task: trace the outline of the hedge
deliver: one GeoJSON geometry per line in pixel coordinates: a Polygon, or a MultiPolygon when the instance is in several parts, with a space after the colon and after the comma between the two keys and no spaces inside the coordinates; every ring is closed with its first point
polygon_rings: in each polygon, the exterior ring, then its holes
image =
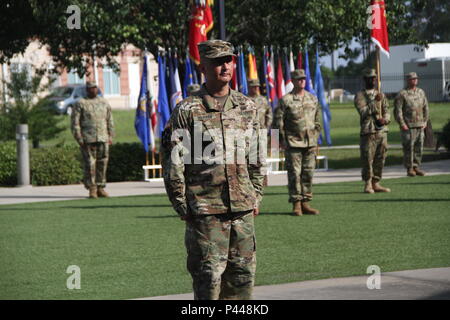
{"type": "MultiPolygon", "coordinates": [[[[78,147],[74,146],[61,146],[59,147],[50,147],[46,148],[30,149],[30,158],[31,184],[37,186],[76,184],[82,182],[83,173],[81,153],[78,147]]],[[[142,167],[145,163],[145,152],[140,143],[117,143],[110,146],[110,157],[108,166],[107,177],[107,182],[134,181],[142,181],[144,175],[142,167]]],[[[13,186],[17,184],[16,153],[16,146],[14,141],[0,144],[0,186],[13,186]]],[[[155,157],[156,162],[160,160],[157,153],[155,157]]],[[[160,171],[156,171],[157,176],[160,171]]]]}

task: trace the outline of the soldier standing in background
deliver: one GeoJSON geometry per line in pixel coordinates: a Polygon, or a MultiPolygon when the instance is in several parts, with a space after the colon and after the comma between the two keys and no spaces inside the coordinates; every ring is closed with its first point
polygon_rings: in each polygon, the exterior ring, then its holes
{"type": "Polygon", "coordinates": [[[288,176],[289,202],[293,202],[293,214],[297,216],[304,214],[319,214],[319,211],[309,206],[308,202],[312,200],[312,183],[313,175],[316,164],[316,149],[321,126],[320,124],[318,100],[315,96],[305,90],[306,82],[306,76],[303,69],[291,71],[291,78],[295,88],[292,91],[281,98],[275,111],[274,122],[274,128],[279,129],[280,139],[280,145],[286,149],[286,164],[288,176]]]}
{"type": "Polygon", "coordinates": [[[105,191],[107,166],[109,157],[109,147],[112,143],[112,139],[114,135],[113,119],[110,105],[104,98],[97,96],[99,90],[94,82],[87,82],[86,88],[87,92],[87,97],[79,100],[74,107],[71,117],[71,129],[74,137],[80,146],[84,164],[84,185],[89,191],[89,198],[108,197],[108,195],[105,191]]]}
{"type": "Polygon", "coordinates": [[[235,155],[234,150],[245,156],[250,152],[251,141],[258,141],[259,131],[259,124],[256,107],[253,101],[228,86],[233,73],[233,51],[230,43],[220,40],[210,40],[198,44],[201,60],[200,69],[207,79],[198,92],[180,102],[174,110],[163,132],[162,139],[162,146],[164,181],[168,196],[176,212],[186,222],[185,243],[187,251],[187,267],[192,277],[195,300],[228,299],[250,299],[252,294],[256,265],[256,248],[254,226],[254,216],[258,215],[263,191],[263,180],[264,158],[257,157],[255,162],[249,162],[247,158],[241,163],[235,159],[223,159],[230,154],[235,155]],[[250,137],[238,133],[247,129],[254,134],[250,137]],[[210,137],[199,142],[196,138],[199,134],[210,137]],[[239,141],[243,143],[237,150],[235,146],[239,141]],[[238,135],[233,137],[233,131],[237,131],[238,135]]]}
{"type": "Polygon", "coordinates": [[[407,74],[407,88],[399,92],[395,99],[394,106],[395,106],[394,113],[396,121],[400,124],[405,167],[406,167],[408,176],[424,176],[425,172],[420,169],[422,157],[424,140],[424,130],[427,126],[427,122],[429,119],[429,111],[428,102],[425,93],[422,89],[417,87],[418,81],[418,75],[414,72],[407,74]]]}
{"type": "Polygon", "coordinates": [[[261,129],[270,129],[272,122],[272,109],[269,104],[267,100],[264,96],[260,95],[260,83],[258,79],[248,79],[249,94],[249,98],[255,102],[258,112],[258,116],[260,124],[261,129]]]}
{"type": "Polygon", "coordinates": [[[388,102],[386,96],[382,93],[375,89],[377,78],[376,73],[374,69],[365,69],[364,74],[365,90],[360,91],[355,95],[354,105],[360,116],[360,152],[362,164],[362,178],[365,182],[364,193],[385,192],[390,192],[390,188],[381,187],[380,182],[388,147],[387,138],[388,127],[387,126],[390,122],[390,114],[388,108],[388,102]]]}

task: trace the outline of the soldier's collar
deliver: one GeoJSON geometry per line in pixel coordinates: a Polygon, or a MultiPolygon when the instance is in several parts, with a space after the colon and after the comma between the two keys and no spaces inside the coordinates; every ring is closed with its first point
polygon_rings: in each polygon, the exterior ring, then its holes
{"type": "MultiPolygon", "coordinates": [[[[206,108],[214,111],[218,111],[222,110],[217,100],[208,93],[204,85],[203,84],[199,94],[198,95],[202,96],[203,103],[206,108]]],[[[238,105],[238,101],[236,99],[236,91],[235,91],[230,88],[229,95],[229,96],[225,104],[224,109],[223,111],[227,111],[233,108],[237,105],[238,105]]]]}

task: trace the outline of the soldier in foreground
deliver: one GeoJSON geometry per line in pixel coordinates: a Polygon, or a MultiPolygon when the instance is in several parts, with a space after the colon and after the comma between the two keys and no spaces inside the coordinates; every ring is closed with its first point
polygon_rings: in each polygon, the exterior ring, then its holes
{"type": "Polygon", "coordinates": [[[390,188],[381,187],[380,182],[388,147],[387,138],[388,127],[387,126],[390,122],[390,114],[388,108],[388,101],[384,94],[375,89],[377,78],[376,73],[374,69],[365,69],[364,74],[365,90],[360,91],[355,95],[354,105],[360,116],[360,151],[362,166],[362,178],[365,183],[364,190],[365,193],[383,192],[390,192],[390,188]]]}
{"type": "Polygon", "coordinates": [[[214,299],[251,299],[256,266],[256,250],[254,226],[254,216],[258,215],[263,191],[263,179],[264,159],[259,157],[252,163],[246,155],[251,153],[252,141],[258,141],[259,125],[255,104],[241,93],[231,90],[228,84],[233,74],[232,48],[230,43],[219,40],[209,40],[198,45],[201,59],[200,69],[207,79],[200,90],[178,104],[164,130],[162,140],[164,182],[168,196],[176,212],[186,222],[185,243],[187,251],[187,267],[192,277],[194,296],[197,300],[214,299]],[[242,135],[244,130],[250,130],[251,136],[242,135]],[[243,143],[239,149],[234,147],[239,141],[243,143]],[[244,161],[239,161],[239,156],[245,156],[244,161]]]}
{"type": "Polygon", "coordinates": [[[269,129],[272,123],[272,110],[266,98],[260,94],[259,87],[260,89],[260,83],[258,79],[249,79],[248,81],[249,93],[248,97],[254,101],[258,111],[258,116],[261,129],[269,129]]]}
{"type": "Polygon", "coordinates": [[[89,198],[108,197],[108,195],[104,189],[106,185],[106,174],[109,155],[109,145],[111,145],[114,132],[113,118],[110,105],[104,98],[97,96],[99,90],[94,82],[87,82],[86,88],[87,92],[87,97],[80,100],[74,107],[71,117],[71,128],[73,135],[79,145],[83,157],[84,169],[84,185],[89,191],[89,198]]]}
{"type": "Polygon", "coordinates": [[[294,87],[292,91],[281,98],[275,111],[274,122],[274,128],[279,129],[281,147],[286,149],[286,164],[288,176],[289,202],[293,202],[293,214],[297,216],[302,216],[302,214],[309,214],[316,215],[320,212],[309,205],[313,197],[312,190],[312,185],[313,175],[316,164],[316,149],[321,126],[320,124],[318,100],[315,96],[305,90],[306,82],[306,76],[303,69],[299,69],[291,72],[291,77],[294,87]]]}
{"type": "Polygon", "coordinates": [[[425,93],[422,89],[417,87],[418,81],[418,75],[414,72],[407,74],[407,88],[399,92],[395,99],[394,106],[395,106],[394,113],[396,121],[400,124],[405,167],[406,167],[408,176],[424,176],[425,172],[420,169],[422,157],[424,140],[424,129],[426,128],[429,114],[428,102],[425,93]]]}

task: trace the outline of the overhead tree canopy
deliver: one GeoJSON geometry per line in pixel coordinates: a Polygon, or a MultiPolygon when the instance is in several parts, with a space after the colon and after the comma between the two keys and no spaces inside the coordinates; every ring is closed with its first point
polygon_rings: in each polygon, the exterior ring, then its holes
{"type": "MultiPolygon", "coordinates": [[[[175,0],[164,2],[153,0],[101,0],[97,1],[81,0],[9,0],[1,2],[0,31],[0,62],[8,61],[14,54],[24,52],[29,42],[37,39],[47,47],[54,60],[56,66],[75,69],[84,74],[86,64],[91,63],[94,52],[97,57],[104,58],[114,67],[113,57],[120,53],[124,44],[132,44],[141,49],[146,48],[156,56],[159,47],[177,47],[183,52],[187,46],[188,23],[190,12],[190,0],[175,0]],[[70,5],[77,5],[81,11],[81,29],[71,29],[67,28],[67,20],[71,15],[65,12],[70,5]]],[[[366,11],[371,1],[351,0],[285,0],[281,1],[263,0],[225,0],[227,39],[235,44],[251,44],[257,47],[270,44],[282,47],[291,44],[302,46],[309,42],[314,48],[317,43],[322,53],[328,53],[342,46],[349,46],[352,39],[356,39],[364,45],[368,44],[369,32],[366,25],[368,17],[366,11]]],[[[449,11],[448,0],[386,0],[390,40],[391,44],[409,43],[421,43],[449,40],[449,31],[446,21],[449,11]],[[433,19],[433,23],[424,23],[424,19],[433,19]]],[[[215,25],[211,34],[212,38],[218,38],[217,6],[219,0],[215,0],[215,25]]]]}

